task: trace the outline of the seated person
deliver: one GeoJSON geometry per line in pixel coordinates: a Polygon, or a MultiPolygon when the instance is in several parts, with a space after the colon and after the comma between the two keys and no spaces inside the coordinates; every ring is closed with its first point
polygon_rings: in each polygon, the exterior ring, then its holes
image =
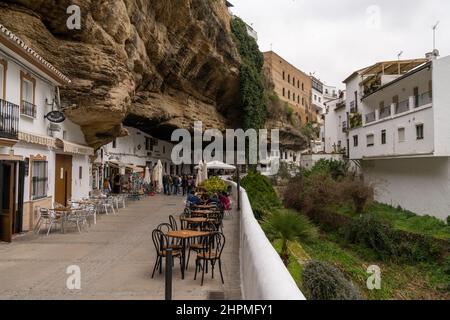
{"type": "Polygon", "coordinates": [[[207,204],[218,204],[220,202],[219,198],[217,194],[214,194],[207,202],[207,204]]]}
{"type": "Polygon", "coordinates": [[[201,203],[201,199],[198,197],[194,195],[190,192],[188,192],[187,197],[187,202],[191,204],[192,205],[196,205],[200,203],[201,203]]]}
{"type": "Polygon", "coordinates": [[[231,210],[231,202],[229,196],[227,192],[222,192],[219,196],[220,203],[223,205],[224,210],[227,210],[225,211],[231,210]]]}

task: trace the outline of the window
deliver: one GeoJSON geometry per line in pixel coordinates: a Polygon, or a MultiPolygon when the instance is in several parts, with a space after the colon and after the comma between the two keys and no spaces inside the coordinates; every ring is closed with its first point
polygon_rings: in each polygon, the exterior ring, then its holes
{"type": "Polygon", "coordinates": [[[81,165],[79,168],[79,180],[82,180],[83,178],[83,168],[81,165]]]}
{"type": "Polygon", "coordinates": [[[291,93],[289,89],[288,91],[288,99],[292,98],[291,97],[291,93]]]}
{"type": "Polygon", "coordinates": [[[356,135],[354,136],[353,137],[353,141],[354,147],[358,147],[358,136],[356,135]]]}
{"type": "Polygon", "coordinates": [[[285,71],[283,71],[282,74],[283,80],[285,80],[285,71]]]}
{"type": "Polygon", "coordinates": [[[316,102],[317,99],[317,95],[314,94],[314,99],[316,102]]]}
{"type": "Polygon", "coordinates": [[[290,83],[290,78],[291,80],[290,74],[288,74],[288,83],[290,83]]]}
{"type": "Polygon", "coordinates": [[[284,89],[283,87],[282,92],[283,98],[285,95],[285,87],[284,89]]]}
{"type": "Polygon", "coordinates": [[[420,125],[416,125],[416,134],[417,140],[423,140],[424,138],[424,125],[422,124],[418,124],[420,125]]]}
{"type": "Polygon", "coordinates": [[[152,142],[151,138],[147,137],[145,137],[145,150],[148,151],[152,151],[152,145],[151,141],[152,142]]]}
{"type": "Polygon", "coordinates": [[[302,98],[302,103],[303,107],[305,105],[305,101],[303,96],[302,98]]]}
{"type": "Polygon", "coordinates": [[[295,93],[293,93],[293,100],[295,103],[295,93]]]}
{"type": "Polygon", "coordinates": [[[114,139],[112,143],[112,148],[114,148],[114,150],[117,146],[117,139],[114,139]]]}
{"type": "Polygon", "coordinates": [[[300,88],[300,83],[298,79],[297,82],[297,88],[300,88]]]}
{"type": "Polygon", "coordinates": [[[329,95],[328,94],[328,89],[325,89],[325,94],[329,95]]]}
{"type": "Polygon", "coordinates": [[[38,160],[40,161],[32,161],[32,200],[41,199],[47,197],[48,179],[48,165],[47,161],[38,160]]]}
{"type": "Polygon", "coordinates": [[[318,98],[319,102],[320,104],[321,102],[321,97],[318,98]]]}
{"type": "Polygon", "coordinates": [[[6,60],[0,59],[0,99],[6,99],[6,89],[5,91],[6,85],[6,74],[7,64],[6,60]]]}
{"type": "Polygon", "coordinates": [[[405,128],[399,128],[398,131],[398,141],[400,142],[404,142],[406,140],[405,137],[405,128]]]}
{"type": "Polygon", "coordinates": [[[372,134],[370,134],[366,136],[367,142],[367,147],[371,147],[374,146],[374,135],[372,134]]]}
{"type": "Polygon", "coordinates": [[[381,133],[381,144],[385,145],[386,143],[386,130],[382,130],[381,133]]]}
{"type": "Polygon", "coordinates": [[[31,117],[36,118],[36,108],[34,104],[35,98],[35,81],[32,77],[21,72],[21,85],[20,89],[21,93],[21,114],[31,117]]]}
{"type": "Polygon", "coordinates": [[[300,95],[298,95],[297,98],[297,103],[300,103],[300,95]]]}

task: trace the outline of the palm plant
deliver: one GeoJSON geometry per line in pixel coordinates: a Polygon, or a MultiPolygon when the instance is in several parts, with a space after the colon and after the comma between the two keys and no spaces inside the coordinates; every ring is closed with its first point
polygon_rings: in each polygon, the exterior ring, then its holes
{"type": "Polygon", "coordinates": [[[277,240],[281,241],[281,249],[280,256],[284,264],[288,267],[289,261],[289,252],[288,248],[289,242],[299,241],[300,242],[309,242],[315,239],[317,235],[317,229],[306,216],[299,214],[295,211],[292,210],[280,209],[267,216],[262,222],[262,226],[269,240],[273,241],[277,240]]]}

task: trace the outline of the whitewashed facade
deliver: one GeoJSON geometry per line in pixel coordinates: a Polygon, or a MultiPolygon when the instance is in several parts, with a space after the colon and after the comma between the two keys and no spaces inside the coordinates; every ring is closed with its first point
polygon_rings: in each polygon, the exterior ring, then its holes
{"type": "Polygon", "coordinates": [[[80,127],[68,119],[58,124],[50,122],[45,116],[51,111],[59,111],[57,87],[63,85],[70,85],[70,80],[30,48],[7,29],[0,25],[0,131],[1,191],[4,199],[9,199],[2,202],[2,206],[11,208],[0,222],[2,238],[11,238],[9,231],[13,234],[32,229],[37,219],[35,209],[40,206],[49,207],[55,202],[65,203],[70,199],[86,197],[91,189],[89,177],[90,173],[89,156],[93,154],[93,149],[88,147],[80,127]],[[10,182],[15,181],[14,186],[10,188],[10,182]]]}
{"type": "Polygon", "coordinates": [[[376,191],[376,200],[395,206],[400,206],[421,215],[432,215],[445,220],[450,214],[450,110],[449,106],[450,96],[450,56],[427,61],[398,74],[378,74],[380,81],[378,87],[369,89],[364,75],[368,69],[360,70],[347,80],[347,93],[354,92],[356,97],[349,95],[346,108],[349,113],[359,113],[363,125],[348,129],[348,138],[350,147],[349,158],[358,162],[367,181],[374,184],[376,191]]]}

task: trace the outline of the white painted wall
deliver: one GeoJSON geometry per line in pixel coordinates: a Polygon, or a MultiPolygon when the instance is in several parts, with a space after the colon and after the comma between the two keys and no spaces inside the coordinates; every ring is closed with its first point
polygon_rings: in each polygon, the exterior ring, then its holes
{"type": "Polygon", "coordinates": [[[371,157],[387,157],[400,156],[429,155],[433,153],[434,149],[433,110],[430,105],[417,109],[413,109],[409,112],[397,116],[393,118],[385,119],[350,131],[349,135],[350,141],[350,159],[361,159],[371,157]],[[416,124],[424,124],[424,140],[417,140],[416,133],[416,124]],[[405,128],[406,141],[399,141],[398,128],[405,128]],[[374,135],[375,146],[367,147],[367,135],[374,135]],[[386,144],[381,144],[381,134],[382,130],[386,130],[386,144]],[[358,136],[358,147],[354,146],[353,136],[358,136]]]}
{"type": "Polygon", "coordinates": [[[430,158],[402,159],[362,161],[362,168],[366,181],[373,183],[376,191],[376,200],[396,207],[398,205],[419,215],[431,215],[444,220],[450,215],[450,158],[446,157],[434,157],[430,158]]]}
{"type": "Polygon", "coordinates": [[[435,155],[440,156],[450,156],[450,55],[433,61],[433,97],[434,119],[435,141],[435,155]]]}
{"type": "Polygon", "coordinates": [[[325,117],[324,131],[325,143],[325,153],[331,153],[335,152],[334,145],[338,146],[340,142],[342,148],[346,147],[347,143],[347,136],[345,132],[343,132],[342,127],[344,121],[347,121],[347,112],[345,107],[335,110],[337,104],[343,100],[334,100],[327,103],[327,107],[328,111],[325,117]]]}
{"type": "MultiPolygon", "coordinates": [[[[289,272],[284,265],[281,259],[267,238],[254,216],[246,191],[241,187],[241,200],[240,251],[240,267],[242,296],[244,300],[305,300],[304,296],[299,289],[289,272]]],[[[237,200],[237,186],[235,182],[226,181],[226,183],[232,186],[235,203],[237,200]]]]}
{"type": "MultiPolygon", "coordinates": [[[[35,95],[35,103],[37,107],[37,114],[35,119],[22,115],[20,116],[19,123],[19,131],[44,136],[49,136],[47,128],[50,122],[43,117],[52,110],[51,106],[46,104],[46,100],[53,101],[55,96],[56,84],[34,66],[18,56],[4,46],[0,45],[0,57],[6,59],[8,63],[7,68],[5,100],[20,106],[21,102],[20,89],[21,85],[20,74],[21,71],[30,75],[36,80],[35,95]]],[[[14,154],[27,158],[38,155],[46,156],[48,164],[48,196],[53,196],[55,191],[55,178],[54,174],[56,153],[64,153],[60,150],[52,150],[46,147],[22,142],[20,142],[13,147],[14,154]]],[[[89,160],[87,156],[73,155],[72,180],[72,194],[74,198],[79,198],[88,196],[90,189],[89,164],[89,160]],[[79,167],[83,166],[83,176],[81,180],[79,178],[79,167]]],[[[77,144],[86,145],[85,137],[79,126],[67,119],[63,123],[59,124],[61,130],[54,133],[53,137],[66,140],[77,144]]],[[[25,180],[25,185],[24,202],[30,201],[30,175],[25,180]]],[[[0,148],[0,153],[5,154],[9,154],[9,148],[0,148]]]]}

